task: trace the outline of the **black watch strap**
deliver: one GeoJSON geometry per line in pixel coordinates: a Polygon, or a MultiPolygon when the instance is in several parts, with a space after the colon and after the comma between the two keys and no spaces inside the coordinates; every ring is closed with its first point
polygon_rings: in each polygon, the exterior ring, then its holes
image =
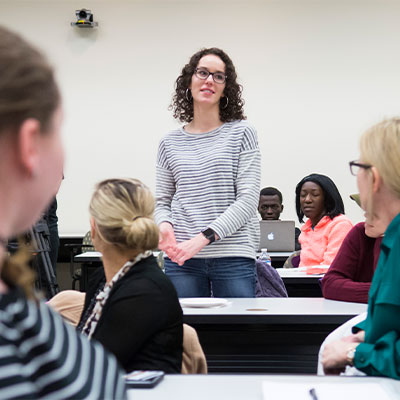
{"type": "Polygon", "coordinates": [[[209,244],[213,243],[215,240],[215,233],[211,228],[207,228],[201,232],[205,237],[205,238],[209,240],[210,242],[209,244]]]}

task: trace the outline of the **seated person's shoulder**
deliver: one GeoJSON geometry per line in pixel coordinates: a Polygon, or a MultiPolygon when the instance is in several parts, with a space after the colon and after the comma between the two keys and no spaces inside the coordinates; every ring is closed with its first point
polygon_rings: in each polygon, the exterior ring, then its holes
{"type": "Polygon", "coordinates": [[[124,296],[132,297],[146,295],[144,296],[160,294],[159,295],[168,297],[172,296],[177,298],[176,292],[173,285],[169,279],[160,268],[155,257],[152,256],[147,259],[143,260],[133,267],[120,283],[118,290],[118,296],[124,296]]]}
{"type": "Polygon", "coordinates": [[[346,215],[342,214],[340,214],[332,219],[331,224],[332,229],[345,229],[349,230],[353,227],[353,223],[351,221],[346,215]]]}
{"type": "Polygon", "coordinates": [[[360,222],[353,226],[353,227],[349,233],[350,236],[350,234],[355,237],[368,237],[365,233],[365,224],[364,222],[360,222]]]}

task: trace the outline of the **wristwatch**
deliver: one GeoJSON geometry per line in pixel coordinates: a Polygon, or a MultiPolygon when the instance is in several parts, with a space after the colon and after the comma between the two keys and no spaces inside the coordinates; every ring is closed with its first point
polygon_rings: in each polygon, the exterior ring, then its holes
{"type": "Polygon", "coordinates": [[[205,236],[206,240],[207,239],[210,241],[209,244],[213,243],[215,240],[215,232],[210,228],[208,228],[200,232],[205,236]]]}
{"type": "Polygon", "coordinates": [[[356,349],[357,348],[352,346],[347,352],[346,359],[347,365],[352,366],[350,367],[354,366],[354,358],[356,350],[356,349]]]}

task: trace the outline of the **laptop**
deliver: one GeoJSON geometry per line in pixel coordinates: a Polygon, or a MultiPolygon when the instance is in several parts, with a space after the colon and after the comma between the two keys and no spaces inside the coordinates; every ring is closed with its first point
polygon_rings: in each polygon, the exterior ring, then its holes
{"type": "Polygon", "coordinates": [[[295,250],[295,221],[283,221],[279,220],[275,221],[271,221],[262,220],[260,223],[260,243],[259,250],[267,248],[268,252],[291,252],[295,250]]]}

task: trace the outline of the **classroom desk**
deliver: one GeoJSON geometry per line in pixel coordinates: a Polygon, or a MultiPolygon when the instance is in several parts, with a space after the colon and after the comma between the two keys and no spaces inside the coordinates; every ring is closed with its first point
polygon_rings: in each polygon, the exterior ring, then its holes
{"type": "MultiPolygon", "coordinates": [[[[271,265],[275,268],[279,268],[283,267],[284,264],[287,259],[293,252],[269,252],[269,254],[271,258],[271,265]]],[[[256,257],[257,255],[257,259],[261,254],[261,252],[257,252],[256,257]]]]}
{"type": "MultiPolygon", "coordinates": [[[[264,382],[272,384],[276,382],[282,387],[297,383],[318,389],[318,385],[333,384],[333,392],[341,389],[346,384],[346,391],[355,389],[360,396],[340,396],[341,400],[360,398],[365,400],[369,399],[368,394],[372,392],[369,385],[373,385],[378,390],[383,390],[383,396],[379,396],[379,400],[399,399],[400,387],[400,381],[386,378],[368,377],[322,377],[306,375],[287,376],[283,375],[167,375],[154,389],[128,389],[128,399],[137,400],[159,400],[163,399],[184,400],[263,400],[263,394],[262,387],[264,382]]],[[[293,397],[283,397],[282,393],[274,394],[271,389],[271,396],[267,399],[293,400],[293,397]]],[[[311,399],[307,394],[302,398],[300,394],[294,399],[311,399]]],[[[337,399],[334,392],[332,398],[337,399]]],[[[325,400],[322,396],[318,400],[325,400]]]]}
{"type": "Polygon", "coordinates": [[[102,253],[93,251],[91,252],[87,252],[79,254],[74,257],[74,262],[81,263],[81,276],[80,283],[79,288],[80,286],[80,291],[85,292],[88,286],[90,273],[95,269],[96,269],[102,265],[101,254],[102,253]]]}
{"type": "MultiPolygon", "coordinates": [[[[78,263],[82,263],[82,277],[80,286],[82,291],[85,291],[88,283],[88,277],[90,274],[91,269],[98,267],[101,263],[101,252],[85,252],[74,257],[74,262],[78,263]]],[[[296,297],[302,297],[301,293],[304,293],[310,297],[314,294],[317,296],[322,296],[316,292],[310,292],[310,288],[313,288],[309,284],[311,281],[304,282],[300,280],[293,285],[293,289],[290,290],[294,298],[297,293],[299,295],[296,297]],[[304,289],[302,290],[297,290],[299,285],[304,289]]],[[[270,254],[273,267],[274,266],[282,266],[284,262],[292,252],[274,252],[270,254]]],[[[153,253],[157,257],[159,253],[158,251],[153,253]]],[[[289,286],[293,283],[289,282],[289,286]]]]}
{"type": "Polygon", "coordinates": [[[276,269],[283,281],[285,285],[289,297],[322,297],[322,292],[319,280],[325,275],[324,274],[308,275],[304,272],[297,271],[297,268],[288,269],[280,268],[276,269]]]}
{"type": "MultiPolygon", "coordinates": [[[[324,275],[308,275],[304,272],[292,271],[290,269],[276,268],[283,281],[287,290],[289,297],[322,297],[322,293],[319,280],[324,275]]],[[[85,291],[88,283],[88,278],[92,269],[101,265],[101,252],[85,252],[74,257],[74,261],[78,263],[82,263],[82,277],[80,286],[82,291],[85,291]]],[[[277,252],[271,254],[272,261],[276,255],[276,257],[286,257],[292,253],[282,252],[277,252]]],[[[154,254],[157,258],[159,252],[154,252],[154,254]]]]}
{"type": "Polygon", "coordinates": [[[96,262],[101,263],[101,253],[99,252],[93,251],[91,252],[87,252],[79,254],[74,257],[74,261],[80,263],[92,262],[96,262]]]}
{"type": "MultiPolygon", "coordinates": [[[[99,252],[86,252],[75,256],[74,260],[77,262],[88,262],[101,261],[101,253],[99,252]]],[[[268,254],[270,254],[272,261],[276,260],[285,259],[285,260],[290,256],[291,252],[272,252],[268,254]]],[[[157,256],[159,253],[158,251],[153,253],[157,256]]]]}
{"type": "MultiPolygon", "coordinates": [[[[102,265],[101,252],[92,251],[91,252],[87,252],[79,254],[74,257],[74,262],[82,264],[81,273],[80,290],[85,292],[89,282],[89,277],[92,270],[97,268],[102,265]]],[[[154,251],[153,253],[155,257],[158,257],[160,251],[154,251]]]]}
{"type": "Polygon", "coordinates": [[[237,298],[228,300],[232,303],[226,307],[216,308],[184,308],[184,322],[194,327],[199,335],[200,342],[206,355],[209,372],[232,373],[236,372],[249,373],[316,373],[319,347],[327,335],[337,327],[351,318],[367,310],[367,305],[363,304],[332,301],[321,298],[237,298]]]}

